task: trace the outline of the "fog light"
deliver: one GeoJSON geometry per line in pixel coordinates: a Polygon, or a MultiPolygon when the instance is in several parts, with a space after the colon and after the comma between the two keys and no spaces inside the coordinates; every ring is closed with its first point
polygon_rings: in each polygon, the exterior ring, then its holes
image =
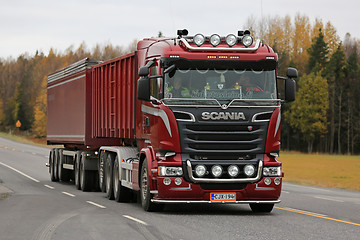
{"type": "Polygon", "coordinates": [[[274,182],[276,186],[277,185],[280,185],[281,181],[281,179],[279,178],[275,178],[274,182]]]}
{"type": "Polygon", "coordinates": [[[231,34],[228,34],[230,35],[226,36],[225,40],[228,45],[228,46],[233,47],[235,44],[236,46],[237,41],[237,37],[235,35],[231,34]]]}
{"type": "Polygon", "coordinates": [[[228,167],[228,173],[231,177],[235,177],[237,176],[239,172],[239,168],[235,165],[232,165],[228,167]]]}
{"type": "Polygon", "coordinates": [[[206,167],[203,165],[197,165],[195,168],[195,172],[198,177],[203,177],[206,173],[206,167]]]}
{"type": "Polygon", "coordinates": [[[181,185],[182,183],[182,179],[180,178],[176,178],[175,181],[174,181],[176,185],[181,185]]]}
{"type": "Polygon", "coordinates": [[[251,176],[255,173],[255,167],[252,165],[246,165],[244,168],[244,172],[246,176],[250,177],[251,176]]]}
{"type": "Polygon", "coordinates": [[[218,165],[216,165],[212,167],[212,173],[214,177],[220,177],[222,174],[222,167],[218,165]]]}
{"type": "Polygon", "coordinates": [[[269,178],[265,178],[264,182],[266,185],[270,185],[271,183],[271,179],[269,178]]]}
{"type": "Polygon", "coordinates": [[[204,44],[205,40],[205,39],[204,35],[200,34],[196,34],[193,39],[193,42],[199,47],[204,44]]]}
{"type": "Polygon", "coordinates": [[[164,185],[168,185],[167,186],[171,184],[171,179],[169,178],[164,178],[163,181],[164,185]]]}
{"type": "Polygon", "coordinates": [[[219,45],[221,41],[221,37],[217,34],[214,34],[210,36],[210,41],[211,45],[215,47],[219,45]]]}

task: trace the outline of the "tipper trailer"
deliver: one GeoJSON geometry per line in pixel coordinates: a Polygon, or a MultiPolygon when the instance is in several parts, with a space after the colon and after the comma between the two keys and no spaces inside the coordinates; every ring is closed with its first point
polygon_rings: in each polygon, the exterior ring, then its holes
{"type": "Polygon", "coordinates": [[[178,31],[178,38],[151,38],[140,41],[135,52],[105,62],[83,59],[48,76],[48,101],[47,142],[52,145],[60,144],[65,147],[52,149],[49,156],[49,173],[52,181],[74,181],[76,188],[85,191],[100,189],[110,198],[124,203],[132,199],[133,192],[139,192],[142,205],[146,211],[159,210],[164,204],[177,203],[232,203],[249,204],[254,212],[270,212],[280,197],[283,174],[278,157],[280,146],[281,103],[295,100],[295,82],[292,78],[297,77],[297,70],[293,68],[288,69],[286,78],[276,76],[277,55],[269,46],[259,40],[254,42],[249,31],[239,31],[237,36],[230,34],[225,37],[214,34],[210,36],[199,34],[190,37],[185,29],[178,31]],[[281,101],[277,83],[279,79],[285,81],[285,99],[281,101]]]}

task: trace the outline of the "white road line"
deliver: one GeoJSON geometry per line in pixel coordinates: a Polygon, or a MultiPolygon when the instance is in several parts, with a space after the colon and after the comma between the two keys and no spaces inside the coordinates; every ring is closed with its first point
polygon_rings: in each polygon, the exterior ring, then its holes
{"type": "Polygon", "coordinates": [[[141,220],[127,215],[123,215],[123,217],[127,218],[134,221],[144,225],[149,225],[147,223],[141,220]]]}
{"type": "Polygon", "coordinates": [[[98,207],[101,208],[105,209],[106,207],[102,205],[95,203],[91,201],[85,201],[88,203],[98,207]]]}
{"type": "Polygon", "coordinates": [[[290,192],[284,191],[280,191],[283,193],[287,193],[288,194],[290,192]]]}
{"type": "Polygon", "coordinates": [[[46,187],[50,189],[55,189],[55,188],[49,185],[43,185],[46,187]]]}
{"type": "Polygon", "coordinates": [[[75,197],[76,196],[72,194],[67,192],[62,192],[62,193],[71,197],[75,197]]]}
{"type": "Polygon", "coordinates": [[[41,182],[40,181],[20,171],[8,165],[1,162],[0,163],[0,164],[20,174],[30,179],[30,180],[34,180],[32,181],[39,183],[37,182],[41,182]]]}
{"type": "Polygon", "coordinates": [[[345,201],[330,198],[319,196],[314,196],[314,198],[326,200],[338,202],[343,202],[345,201]]]}
{"type": "Polygon", "coordinates": [[[326,217],[327,215],[316,213],[302,210],[286,207],[284,208],[287,209],[300,212],[310,214],[319,216],[326,217]]]}

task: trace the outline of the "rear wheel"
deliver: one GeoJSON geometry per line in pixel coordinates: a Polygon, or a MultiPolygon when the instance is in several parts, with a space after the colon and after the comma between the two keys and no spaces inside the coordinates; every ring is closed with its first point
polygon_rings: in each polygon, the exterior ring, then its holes
{"type": "Polygon", "coordinates": [[[274,206],[274,204],[270,204],[252,203],[254,204],[249,204],[251,209],[252,209],[253,212],[258,213],[267,213],[271,212],[274,206]]]}
{"type": "Polygon", "coordinates": [[[54,159],[53,163],[54,169],[53,168],[54,174],[54,178],[55,180],[53,181],[59,181],[59,173],[58,175],[59,171],[59,149],[55,149],[54,152],[54,159]]]}
{"type": "Polygon", "coordinates": [[[162,209],[164,205],[154,203],[151,201],[152,197],[152,195],[150,192],[149,183],[149,179],[148,172],[149,174],[148,168],[147,161],[146,158],[143,162],[141,170],[140,183],[140,197],[142,206],[144,210],[150,212],[154,211],[158,211],[162,209]]]}
{"type": "Polygon", "coordinates": [[[82,191],[90,191],[94,185],[93,183],[95,178],[94,171],[86,170],[85,169],[85,158],[83,157],[81,157],[80,164],[79,163],[80,170],[79,168],[80,177],[79,175],[80,180],[80,184],[82,191]]]}
{"type": "Polygon", "coordinates": [[[64,162],[65,164],[65,160],[66,156],[63,155],[62,150],[59,150],[58,168],[59,174],[59,180],[66,182],[70,181],[70,171],[68,169],[64,169],[63,166],[64,162]]]}
{"type": "Polygon", "coordinates": [[[80,162],[81,154],[80,151],[77,155],[76,159],[74,163],[74,178],[75,186],[77,190],[81,190],[80,181],[80,166],[79,168],[80,162]]]}
{"type": "Polygon", "coordinates": [[[106,184],[106,194],[108,199],[112,200],[114,199],[113,184],[113,176],[114,158],[114,154],[110,153],[111,154],[108,154],[105,164],[105,168],[106,184]]]}
{"type": "Polygon", "coordinates": [[[101,192],[106,192],[106,184],[105,165],[107,157],[108,154],[106,152],[102,151],[100,154],[98,170],[98,175],[99,187],[101,192]]]}
{"type": "Polygon", "coordinates": [[[52,149],[49,155],[49,163],[50,167],[49,165],[50,178],[52,182],[55,182],[56,181],[55,174],[55,168],[54,164],[55,164],[54,158],[55,154],[55,149],[52,149]]]}
{"type": "Polygon", "coordinates": [[[113,183],[114,197],[117,202],[129,202],[132,196],[131,193],[130,189],[126,188],[127,187],[122,186],[119,174],[121,170],[120,168],[120,164],[117,155],[114,162],[113,173],[113,183]]]}

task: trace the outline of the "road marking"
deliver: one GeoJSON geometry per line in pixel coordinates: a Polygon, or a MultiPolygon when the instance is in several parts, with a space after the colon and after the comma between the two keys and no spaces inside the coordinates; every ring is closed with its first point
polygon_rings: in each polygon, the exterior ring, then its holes
{"type": "Polygon", "coordinates": [[[134,221],[144,225],[149,225],[147,223],[141,220],[127,215],[123,215],[123,217],[127,218],[134,221]]]}
{"type": "Polygon", "coordinates": [[[319,215],[320,214],[314,214],[309,212],[309,213],[304,211],[298,210],[287,208],[274,207],[274,208],[286,211],[293,212],[306,215],[315,217],[329,220],[339,222],[353,225],[358,226],[360,226],[360,224],[351,222],[338,219],[328,217],[319,215]]]}
{"type": "Polygon", "coordinates": [[[88,203],[98,207],[101,208],[105,209],[106,207],[102,205],[95,203],[91,201],[85,201],[88,203]]]}
{"type": "Polygon", "coordinates": [[[16,151],[20,151],[18,149],[14,148],[11,150],[16,151]]]}
{"type": "Polygon", "coordinates": [[[9,147],[5,146],[5,149],[12,149],[9,147]]]}
{"type": "Polygon", "coordinates": [[[280,191],[283,193],[289,194],[289,192],[287,191],[280,191]]]}
{"type": "Polygon", "coordinates": [[[327,215],[316,213],[308,211],[301,210],[287,207],[284,209],[286,209],[299,212],[308,214],[315,215],[319,216],[326,217],[327,215]]]}
{"type": "Polygon", "coordinates": [[[343,202],[345,201],[330,198],[319,196],[314,196],[314,198],[326,200],[338,202],[343,202]]]}
{"type": "Polygon", "coordinates": [[[43,185],[46,187],[50,189],[55,189],[55,188],[49,185],[43,185]]]}
{"type": "Polygon", "coordinates": [[[62,193],[71,197],[75,197],[76,196],[72,194],[67,192],[62,192],[62,193]]]}
{"type": "Polygon", "coordinates": [[[0,164],[20,174],[30,179],[30,180],[34,180],[32,181],[39,183],[37,182],[41,182],[40,181],[22,172],[21,171],[14,168],[8,165],[1,162],[0,163],[0,164]]]}

